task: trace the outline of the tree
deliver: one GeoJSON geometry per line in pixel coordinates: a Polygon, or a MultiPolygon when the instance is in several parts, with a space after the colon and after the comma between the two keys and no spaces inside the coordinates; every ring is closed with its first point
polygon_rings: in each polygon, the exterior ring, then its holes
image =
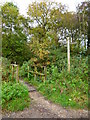
{"type": "Polygon", "coordinates": [[[27,37],[25,31],[24,22],[21,22],[25,20],[25,18],[19,15],[19,11],[17,7],[17,6],[12,3],[6,3],[2,6],[1,11],[2,9],[2,53],[3,57],[5,57],[11,60],[11,62],[18,62],[16,63],[21,64],[24,62],[22,61],[29,60],[30,58],[30,53],[31,53],[29,48],[27,44],[27,37]]]}
{"type": "Polygon", "coordinates": [[[42,2],[38,3],[35,2],[29,5],[28,14],[28,18],[30,18],[30,19],[35,26],[31,27],[29,32],[32,37],[31,37],[30,41],[29,45],[30,43],[30,49],[33,53],[33,58],[31,59],[37,63],[37,64],[41,63],[42,65],[46,65],[46,61],[47,63],[48,59],[46,59],[49,53],[49,51],[50,41],[47,34],[47,26],[49,13],[50,9],[48,4],[48,8],[46,2],[42,2]]]}
{"type": "Polygon", "coordinates": [[[78,21],[79,21],[79,35],[81,35],[79,36],[81,38],[81,43],[84,40],[84,46],[86,50],[86,39],[87,39],[87,35],[88,35],[88,16],[90,15],[88,13],[89,13],[89,5],[90,5],[90,2],[88,1],[81,2],[81,4],[78,4],[78,6],[77,6],[77,16],[78,16],[78,21]],[[82,37],[82,38],[81,37],[82,37]]]}
{"type": "Polygon", "coordinates": [[[48,63],[49,63],[48,57],[50,52],[50,48],[54,46],[54,47],[58,47],[59,46],[59,42],[58,31],[59,31],[61,26],[62,26],[62,15],[64,11],[65,13],[65,8],[62,4],[58,4],[54,2],[43,2],[45,1],[38,3],[35,2],[29,5],[27,15],[28,13],[28,19],[29,17],[31,21],[29,22],[32,22],[33,26],[31,27],[29,32],[31,36],[30,37],[30,48],[32,52],[33,50],[34,55],[37,59],[37,62],[41,63],[45,65],[48,63]]]}

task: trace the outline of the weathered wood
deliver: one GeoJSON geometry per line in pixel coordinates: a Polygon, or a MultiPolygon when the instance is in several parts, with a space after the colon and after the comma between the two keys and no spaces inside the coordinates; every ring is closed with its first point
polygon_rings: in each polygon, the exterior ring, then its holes
{"type": "Polygon", "coordinates": [[[19,66],[16,64],[10,64],[13,66],[19,66]]]}
{"type": "Polygon", "coordinates": [[[45,74],[37,72],[29,71],[30,72],[34,74],[40,75],[41,76],[45,76],[45,74]]]}
{"type": "Polygon", "coordinates": [[[46,79],[47,75],[47,71],[46,66],[40,66],[44,68],[44,73],[41,73],[37,72],[37,68],[38,67],[34,66],[34,71],[30,71],[28,68],[28,74],[29,72],[33,74],[34,74],[34,80],[36,80],[38,74],[41,78],[41,80],[44,75],[44,82],[46,79]]]}
{"type": "Polygon", "coordinates": [[[70,43],[69,38],[68,36],[67,43],[67,52],[68,64],[68,72],[70,72],[70,43]]]}
{"type": "MultiPolygon", "coordinates": [[[[15,76],[17,82],[19,82],[19,65],[13,64],[11,64],[12,70],[12,82],[15,76]],[[13,70],[15,70],[14,67],[16,67],[16,71],[13,70]],[[16,76],[15,74],[16,72],[16,76]]],[[[11,71],[10,70],[10,72],[11,72],[11,71]]]]}
{"type": "Polygon", "coordinates": [[[19,66],[17,66],[16,71],[16,81],[19,82],[19,66]]]}
{"type": "Polygon", "coordinates": [[[12,82],[14,78],[14,65],[12,65],[12,82]]]}

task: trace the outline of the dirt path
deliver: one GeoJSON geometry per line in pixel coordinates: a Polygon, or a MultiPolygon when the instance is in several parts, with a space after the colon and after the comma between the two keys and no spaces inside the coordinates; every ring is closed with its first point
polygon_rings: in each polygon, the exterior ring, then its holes
{"type": "MultiPolygon", "coordinates": [[[[13,112],[9,114],[7,113],[3,114],[3,118],[9,118],[7,117],[12,118],[88,118],[88,111],[86,110],[80,110],[66,109],[62,107],[59,105],[57,105],[47,100],[38,92],[37,92],[35,88],[27,83],[23,83],[28,87],[30,97],[31,99],[31,103],[29,108],[24,109],[24,111],[14,112],[13,112]]],[[[21,81],[22,83],[24,82],[22,81],[21,81]]]]}

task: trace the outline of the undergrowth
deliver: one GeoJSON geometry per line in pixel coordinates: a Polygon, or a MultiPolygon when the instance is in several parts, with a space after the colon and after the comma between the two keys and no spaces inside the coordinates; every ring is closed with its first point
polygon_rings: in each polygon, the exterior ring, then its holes
{"type": "Polygon", "coordinates": [[[2,109],[4,110],[13,111],[17,111],[25,109],[24,108],[29,106],[30,104],[30,100],[28,92],[28,89],[23,84],[14,82],[4,82],[6,81],[2,82],[2,109]]]}
{"type": "Polygon", "coordinates": [[[36,82],[33,77],[28,80],[30,83],[37,87],[38,91],[39,91],[48,99],[65,107],[70,107],[78,109],[87,109],[88,107],[88,59],[87,57],[81,58],[79,57],[75,58],[75,57],[71,59],[71,72],[69,73],[65,70],[64,69],[60,72],[58,71],[58,67],[53,65],[49,68],[48,67],[47,76],[47,80],[44,82],[43,83],[39,76],[37,78],[36,82]]]}

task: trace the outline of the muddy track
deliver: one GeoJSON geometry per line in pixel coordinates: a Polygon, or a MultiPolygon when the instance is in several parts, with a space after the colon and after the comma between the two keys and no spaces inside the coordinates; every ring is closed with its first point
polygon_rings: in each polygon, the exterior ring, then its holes
{"type": "Polygon", "coordinates": [[[88,118],[88,111],[86,110],[74,110],[70,108],[71,109],[68,109],[64,108],[59,105],[57,105],[45,99],[35,88],[35,87],[32,86],[27,83],[22,81],[23,80],[19,80],[23,83],[21,84],[25,84],[28,87],[29,95],[31,99],[31,103],[29,108],[27,108],[22,111],[15,112],[9,113],[5,113],[3,114],[3,118],[88,118]]]}

